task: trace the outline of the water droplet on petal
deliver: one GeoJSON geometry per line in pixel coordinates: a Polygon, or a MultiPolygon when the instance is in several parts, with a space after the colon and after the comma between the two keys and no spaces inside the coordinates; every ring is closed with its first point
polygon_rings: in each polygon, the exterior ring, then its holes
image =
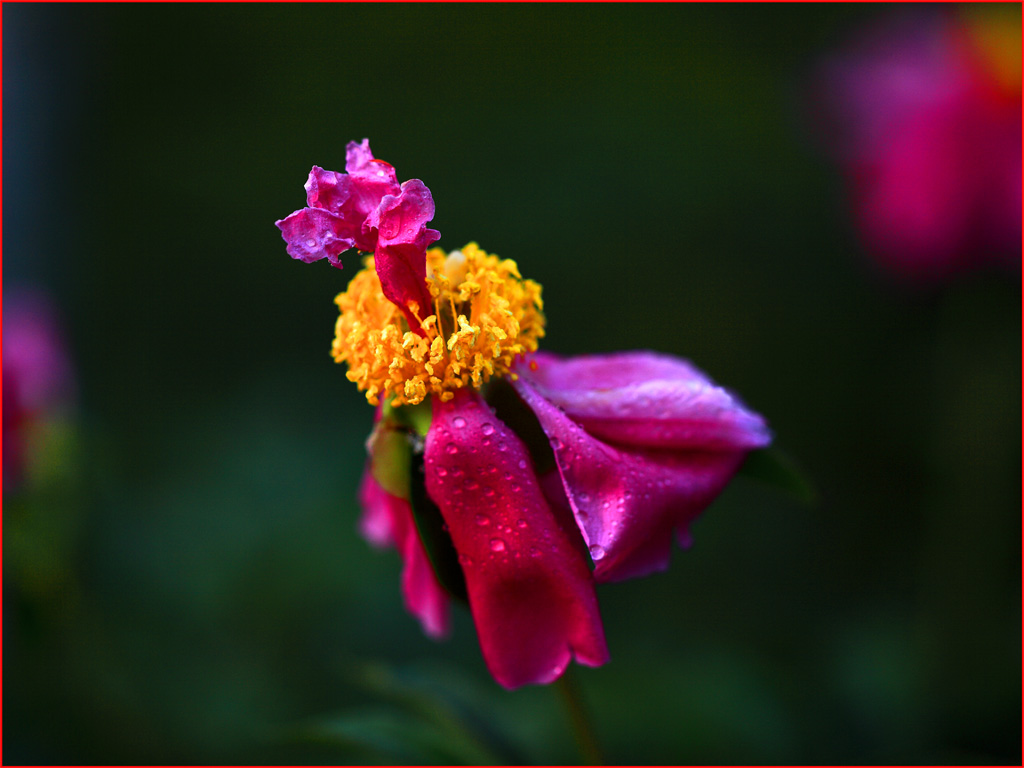
{"type": "Polygon", "coordinates": [[[453,419],[453,426],[460,429],[466,427],[466,421],[462,416],[458,416],[453,419]]]}
{"type": "Polygon", "coordinates": [[[445,449],[448,454],[454,454],[458,453],[458,447],[453,443],[448,443],[445,449]]]}
{"type": "Polygon", "coordinates": [[[490,549],[495,552],[500,552],[505,550],[506,546],[503,540],[498,538],[490,539],[490,549]]]}
{"type": "Polygon", "coordinates": [[[520,459],[518,463],[518,467],[521,469],[526,469],[527,467],[527,463],[524,459],[520,459]]]}
{"type": "Polygon", "coordinates": [[[589,550],[592,556],[595,560],[600,558],[604,556],[605,552],[604,548],[600,545],[596,544],[590,546],[589,550]]]}
{"type": "Polygon", "coordinates": [[[517,527],[524,529],[528,527],[528,522],[524,519],[519,519],[516,523],[517,527]]]}
{"type": "Polygon", "coordinates": [[[307,247],[311,248],[316,247],[317,243],[316,239],[311,237],[306,240],[306,243],[307,247]]]}
{"type": "Polygon", "coordinates": [[[490,523],[490,519],[488,516],[481,514],[475,515],[475,521],[477,525],[482,526],[486,526],[490,523]]]}
{"type": "Polygon", "coordinates": [[[448,470],[444,467],[438,467],[436,471],[436,473],[439,477],[443,477],[447,475],[448,474],[448,470]]]}
{"type": "Polygon", "coordinates": [[[458,561],[462,566],[467,566],[472,564],[472,559],[468,556],[464,554],[460,554],[458,557],[458,561]]]}
{"type": "Polygon", "coordinates": [[[481,430],[484,435],[489,435],[493,434],[494,430],[494,426],[489,422],[482,425],[481,430]]]}
{"type": "Polygon", "coordinates": [[[531,557],[540,557],[541,551],[537,546],[531,546],[528,551],[531,557]]]}

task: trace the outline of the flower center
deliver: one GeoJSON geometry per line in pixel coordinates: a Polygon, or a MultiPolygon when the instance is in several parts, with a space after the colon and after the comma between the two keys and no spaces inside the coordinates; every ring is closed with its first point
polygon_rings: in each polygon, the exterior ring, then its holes
{"type": "Polygon", "coordinates": [[[472,243],[448,255],[438,248],[427,250],[427,286],[433,301],[433,313],[421,322],[422,335],[411,331],[402,312],[383,295],[372,257],[365,259],[365,266],[335,300],[340,310],[332,352],[335,361],[348,364],[347,378],[364,391],[370,404],[377,405],[381,397],[393,396],[392,405],[419,404],[430,394],[437,394],[443,402],[451,399],[457,389],[469,386],[479,388],[492,377],[506,374],[517,356],[537,350],[537,341],[545,334],[541,286],[532,280],[523,280],[514,261],[487,254],[472,243]]]}

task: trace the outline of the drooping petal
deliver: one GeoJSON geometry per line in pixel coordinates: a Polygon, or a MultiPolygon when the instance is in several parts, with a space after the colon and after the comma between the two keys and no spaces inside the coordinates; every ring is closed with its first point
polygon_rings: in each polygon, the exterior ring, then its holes
{"type": "Polygon", "coordinates": [[[770,434],[762,417],[744,407],[733,394],[713,383],[705,374],[683,359],[650,352],[636,352],[563,358],[547,353],[537,353],[530,364],[519,364],[514,371],[530,383],[542,397],[559,407],[591,434],[616,444],[638,447],[710,450],[733,450],[763,447],[770,442],[770,434]]]}
{"type": "Polygon", "coordinates": [[[363,509],[360,530],[370,543],[380,547],[394,545],[403,559],[402,590],[406,609],[420,621],[425,633],[432,637],[442,637],[449,632],[449,599],[436,577],[415,525],[409,502],[384,490],[374,478],[368,462],[361,481],[359,496],[363,509]]]}
{"type": "Polygon", "coordinates": [[[741,464],[746,449],[720,450],[650,450],[614,446],[589,434],[522,377],[513,384],[525,403],[533,410],[549,440],[568,500],[595,564],[594,578],[598,581],[613,581],[642,576],[668,567],[673,534],[685,545],[689,540],[689,524],[718,495],[741,464]]]}
{"type": "Polygon", "coordinates": [[[463,567],[468,594],[485,661],[496,680],[508,689],[531,683],[548,683],[560,676],[573,656],[581,663],[592,666],[603,664],[608,656],[592,578],[574,530],[560,522],[541,492],[526,449],[517,436],[494,416],[477,393],[459,389],[451,402],[433,401],[433,421],[426,440],[425,453],[427,491],[444,516],[463,567]]]}
{"type": "Polygon", "coordinates": [[[410,319],[410,328],[419,329],[419,320],[432,314],[431,298],[426,285],[426,248],[440,237],[440,233],[425,226],[434,216],[434,204],[429,190],[420,180],[414,179],[403,183],[399,195],[385,195],[378,206],[366,219],[364,230],[377,232],[377,246],[375,252],[375,265],[384,295],[403,310],[410,319]],[[414,314],[409,308],[409,302],[415,302],[419,310],[414,314]]]}
{"type": "Polygon", "coordinates": [[[307,207],[294,212],[284,219],[275,222],[287,244],[286,249],[289,255],[308,264],[326,257],[334,267],[342,268],[340,254],[353,246],[353,239],[347,235],[349,228],[342,217],[324,209],[307,207]]]}

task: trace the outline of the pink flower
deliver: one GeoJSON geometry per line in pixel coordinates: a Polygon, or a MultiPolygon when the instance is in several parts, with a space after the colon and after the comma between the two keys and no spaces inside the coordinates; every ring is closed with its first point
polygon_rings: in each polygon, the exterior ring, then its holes
{"type": "MultiPolygon", "coordinates": [[[[432,637],[447,633],[449,593],[468,599],[486,663],[497,681],[508,688],[556,680],[572,660],[595,667],[609,660],[595,584],[645,575],[668,567],[673,539],[688,547],[691,523],[725,487],[749,451],[767,446],[771,438],[764,420],[686,361],[649,351],[566,358],[535,352],[544,327],[540,285],[522,278],[515,263],[485,253],[472,243],[447,255],[439,249],[420,252],[423,205],[413,202],[393,231],[382,224],[400,204],[385,196],[364,220],[381,232],[374,254],[336,301],[341,310],[332,353],[378,411],[361,489],[363,534],[374,544],[396,546],[404,560],[402,587],[407,607],[432,637]],[[412,321],[383,286],[389,280],[396,296],[429,295],[412,321]],[[404,245],[401,251],[380,247],[385,234],[404,245]]],[[[323,218],[317,213],[283,227],[289,243],[320,239],[323,218]]],[[[360,183],[335,174],[331,189],[360,183]]],[[[424,189],[408,200],[430,200],[424,189]]]]}
{"type": "Polygon", "coordinates": [[[3,311],[3,474],[5,492],[15,489],[20,485],[26,470],[32,463],[30,434],[44,423],[62,417],[73,401],[75,395],[74,374],[55,306],[47,295],[37,290],[13,288],[5,292],[3,311]]]}
{"type": "Polygon", "coordinates": [[[393,166],[372,156],[368,139],[361,143],[349,142],[346,153],[346,175],[313,166],[305,185],[308,206],[275,223],[287,244],[286,251],[294,258],[308,263],[325,258],[335,267],[341,268],[340,253],[353,248],[377,254],[383,266],[379,274],[384,295],[406,313],[411,324],[417,326],[417,316],[426,317],[430,297],[425,291],[425,251],[441,234],[424,225],[434,217],[434,204],[429,191],[420,180],[414,179],[399,185],[393,166]]]}
{"type": "Polygon", "coordinates": [[[847,173],[856,219],[867,248],[883,264],[897,274],[922,281],[943,277],[962,268],[992,261],[1019,267],[1021,236],[1021,113],[1019,16],[980,9],[963,18],[951,15],[912,15],[879,26],[828,61],[822,69],[820,102],[830,123],[830,138],[847,173]]]}

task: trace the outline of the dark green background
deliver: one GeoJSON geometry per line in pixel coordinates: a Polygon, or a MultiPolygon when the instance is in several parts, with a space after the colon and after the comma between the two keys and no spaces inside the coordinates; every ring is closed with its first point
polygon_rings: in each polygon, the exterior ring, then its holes
{"type": "Polygon", "coordinates": [[[611,763],[1019,763],[1021,758],[1019,277],[982,272],[927,291],[894,284],[865,258],[848,219],[841,179],[808,127],[805,84],[819,58],[871,19],[900,9],[874,6],[290,5],[4,5],[4,288],[41,283],[58,297],[80,383],[78,434],[57,487],[15,503],[20,515],[63,543],[57,585],[14,567],[8,534],[4,554],[4,762],[577,761],[577,752],[553,688],[503,692],[486,674],[468,614],[456,610],[452,641],[432,643],[400,606],[398,555],[372,551],[357,534],[355,492],[373,411],[328,356],[336,311],[332,299],[356,270],[292,262],[272,222],[304,204],[302,184],[312,163],[342,171],[346,141],[368,137],[376,154],[431,188],[445,248],[475,240],[544,285],[549,330],[543,348],[567,354],[648,348],[688,357],[769,419],[781,448],[798,459],[821,493],[814,508],[740,478],[696,525],[694,549],[676,554],[669,573],[599,589],[612,663],[576,676],[611,763]],[[469,735],[486,725],[483,753],[469,735]]]}

